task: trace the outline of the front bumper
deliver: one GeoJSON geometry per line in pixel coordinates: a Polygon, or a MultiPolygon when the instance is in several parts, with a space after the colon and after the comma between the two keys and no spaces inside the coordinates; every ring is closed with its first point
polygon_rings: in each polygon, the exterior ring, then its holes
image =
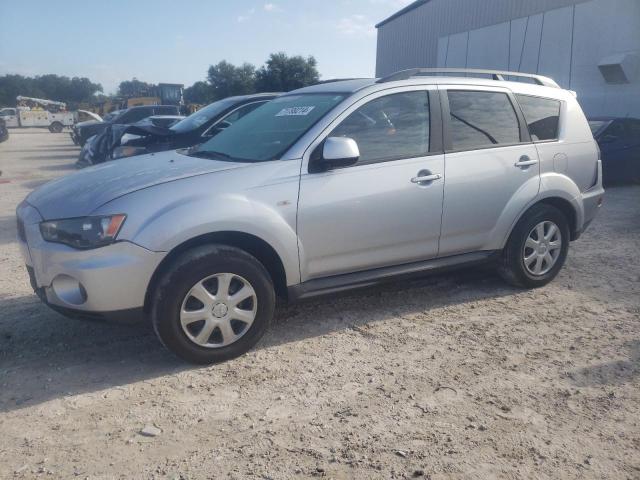
{"type": "Polygon", "coordinates": [[[39,224],[42,220],[36,209],[24,202],[17,209],[20,248],[27,267],[34,290],[42,300],[53,308],[67,315],[97,318],[130,317],[139,314],[144,306],[147,287],[154,272],[166,254],[162,252],[153,252],[127,241],[120,241],[108,246],[90,250],[78,250],[68,246],[44,241],[40,233],[39,224]]]}

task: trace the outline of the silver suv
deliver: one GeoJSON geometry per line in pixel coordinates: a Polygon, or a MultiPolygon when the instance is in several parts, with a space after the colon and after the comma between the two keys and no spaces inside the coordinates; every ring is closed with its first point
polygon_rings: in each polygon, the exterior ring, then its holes
{"type": "Polygon", "coordinates": [[[198,147],[134,157],[93,167],[46,184],[29,195],[17,210],[20,243],[34,290],[50,307],[72,316],[136,319],[149,316],[162,343],[190,362],[205,363],[226,360],[246,352],[261,338],[274,314],[276,295],[292,301],[405,276],[480,262],[494,262],[508,283],[529,288],[545,285],[557,275],[566,258],[570,241],[578,238],[596,214],[604,195],[598,148],[574,93],[563,90],[549,78],[505,72],[474,71],[450,72],[416,69],[379,79],[360,79],[321,84],[291,92],[268,102],[198,147]]]}

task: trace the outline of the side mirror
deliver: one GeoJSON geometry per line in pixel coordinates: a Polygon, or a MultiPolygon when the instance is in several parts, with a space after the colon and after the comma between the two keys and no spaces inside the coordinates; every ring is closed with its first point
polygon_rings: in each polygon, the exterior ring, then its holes
{"type": "Polygon", "coordinates": [[[321,158],[314,162],[315,166],[311,171],[311,173],[321,172],[331,170],[337,168],[347,167],[356,164],[360,156],[358,145],[354,139],[346,137],[329,137],[324,142],[321,158]]]}

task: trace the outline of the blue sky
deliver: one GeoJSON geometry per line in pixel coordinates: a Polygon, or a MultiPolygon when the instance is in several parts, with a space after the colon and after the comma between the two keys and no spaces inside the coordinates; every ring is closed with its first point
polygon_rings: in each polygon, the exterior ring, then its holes
{"type": "Polygon", "coordinates": [[[188,85],[205,77],[208,66],[224,59],[237,64],[247,61],[260,66],[272,52],[283,51],[288,54],[315,55],[322,78],[374,76],[375,67],[376,32],[374,25],[412,1],[410,0],[115,0],[104,1],[90,0],[11,0],[0,2],[0,74],[17,73],[29,76],[48,73],[71,76],[86,76],[103,85],[106,93],[114,92],[119,82],[133,77],[150,82],[173,82],[188,85]]]}

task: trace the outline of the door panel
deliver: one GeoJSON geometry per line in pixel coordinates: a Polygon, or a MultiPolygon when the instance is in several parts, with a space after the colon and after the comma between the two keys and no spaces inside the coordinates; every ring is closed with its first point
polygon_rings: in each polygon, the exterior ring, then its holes
{"type": "Polygon", "coordinates": [[[422,185],[410,182],[423,170],[442,174],[444,167],[444,155],[436,155],[427,157],[357,166],[318,174],[302,174],[298,218],[300,244],[301,271],[303,280],[432,258],[437,256],[442,209],[443,187],[444,183],[442,179],[432,181],[422,185]]]}
{"type": "Polygon", "coordinates": [[[526,206],[538,193],[540,181],[540,170],[539,157],[535,145],[531,142],[526,122],[510,91],[500,88],[449,87],[443,105],[443,111],[447,149],[445,155],[445,184],[442,225],[439,256],[443,256],[501,248],[504,237],[514,221],[526,206]]]}
{"type": "Polygon", "coordinates": [[[500,229],[498,228],[502,215],[510,215],[515,218],[530,201],[537,195],[539,187],[539,163],[528,166],[519,167],[515,166],[521,157],[527,157],[532,161],[538,161],[538,154],[533,144],[446,154],[446,164],[445,171],[446,185],[444,195],[443,220],[439,255],[443,256],[495,248],[497,239],[493,237],[500,229]]]}
{"type": "Polygon", "coordinates": [[[404,87],[384,91],[362,98],[338,115],[327,136],[352,138],[358,146],[360,155],[356,165],[327,171],[314,168],[314,161],[321,161],[324,137],[311,146],[313,160],[302,173],[298,209],[298,237],[302,280],[353,272],[429,259],[437,256],[442,212],[444,155],[437,152],[441,149],[440,98],[423,87],[404,87]]]}

